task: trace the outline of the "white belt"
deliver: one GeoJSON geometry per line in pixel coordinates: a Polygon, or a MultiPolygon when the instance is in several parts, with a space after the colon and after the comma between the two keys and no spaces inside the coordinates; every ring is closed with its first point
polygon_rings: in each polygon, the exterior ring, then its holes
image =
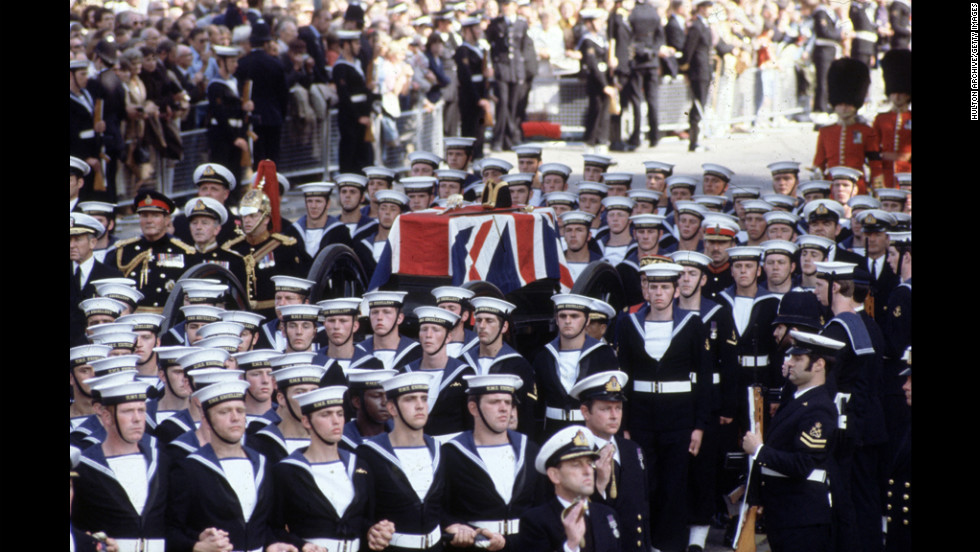
{"type": "MultiPolygon", "coordinates": [[[[712,384],[720,384],[720,373],[712,373],[712,384]]],[[[690,375],[691,381],[696,384],[697,382],[697,374],[693,372],[690,375]]]]}
{"type": "Polygon", "coordinates": [[[508,535],[517,534],[519,530],[520,519],[509,519],[511,520],[487,521],[479,521],[469,522],[469,524],[475,527],[484,529],[503,535],[508,535]]]}
{"type": "Polygon", "coordinates": [[[851,400],[851,393],[844,393],[838,392],[835,397],[834,401],[839,413],[838,420],[838,429],[842,431],[847,429],[847,416],[844,412],[846,404],[851,400]]]}
{"type": "Polygon", "coordinates": [[[739,364],[743,367],[764,367],[769,365],[769,359],[768,355],[753,356],[743,355],[739,357],[739,364]]]}
{"type": "MultiPolygon", "coordinates": [[[[241,119],[228,119],[228,125],[235,128],[239,128],[243,126],[243,123],[241,119]]],[[[218,120],[212,117],[211,122],[212,125],[218,125],[218,120]]]]}
{"type": "Polygon", "coordinates": [[[351,102],[354,103],[359,103],[367,101],[367,95],[365,94],[357,94],[351,96],[351,102]]]}
{"type": "Polygon", "coordinates": [[[838,42],[831,39],[815,38],[815,45],[818,46],[840,48],[840,44],[838,42]]]}
{"type": "Polygon", "coordinates": [[[471,80],[473,82],[483,82],[485,76],[481,75],[472,75],[471,80]]]}
{"type": "MultiPolygon", "coordinates": [[[[826,470],[822,469],[815,469],[805,478],[809,481],[812,481],[820,483],[826,482],[827,476],[826,470]]],[[[762,475],[783,478],[787,478],[788,476],[779,472],[766,467],[761,467],[761,471],[762,475]]]]}
{"type": "Polygon", "coordinates": [[[670,381],[664,382],[644,381],[634,380],[633,387],[634,391],[649,393],[686,393],[692,391],[692,382],[688,381],[670,381]]]}
{"type": "Polygon", "coordinates": [[[165,548],[165,539],[133,539],[115,538],[119,552],[164,552],[165,548]]]}
{"type": "Polygon", "coordinates": [[[324,548],[329,552],[357,552],[359,549],[360,541],[359,539],[347,540],[342,540],[326,538],[316,538],[312,539],[304,539],[308,542],[324,548]]]}
{"type": "Polygon", "coordinates": [[[584,421],[584,416],[580,410],[573,410],[567,411],[561,408],[547,407],[545,414],[546,418],[559,421],[584,421]]]}
{"type": "Polygon", "coordinates": [[[82,139],[90,139],[95,137],[95,133],[93,129],[90,129],[79,132],[79,138],[82,139]]]}
{"type": "Polygon", "coordinates": [[[857,39],[869,42],[877,42],[879,37],[875,32],[871,31],[856,31],[854,35],[857,39]]]}
{"type": "Polygon", "coordinates": [[[430,533],[425,535],[407,534],[395,532],[393,535],[389,545],[403,548],[418,549],[426,549],[435,545],[440,541],[441,535],[441,527],[437,525],[430,533]]]}

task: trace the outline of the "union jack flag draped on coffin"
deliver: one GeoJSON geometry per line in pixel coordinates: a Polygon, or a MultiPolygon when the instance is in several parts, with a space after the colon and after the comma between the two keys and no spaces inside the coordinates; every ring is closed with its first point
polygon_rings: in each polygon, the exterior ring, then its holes
{"type": "Polygon", "coordinates": [[[461,208],[447,217],[436,210],[404,214],[396,219],[389,234],[389,238],[369,286],[370,290],[379,288],[388,281],[390,274],[430,276],[451,276],[454,286],[470,281],[484,280],[494,284],[505,294],[540,279],[553,278],[559,280],[563,293],[571,288],[572,282],[554,225],[554,215],[550,209],[538,209],[531,213],[514,211],[510,212],[485,213],[480,206],[461,208]]]}

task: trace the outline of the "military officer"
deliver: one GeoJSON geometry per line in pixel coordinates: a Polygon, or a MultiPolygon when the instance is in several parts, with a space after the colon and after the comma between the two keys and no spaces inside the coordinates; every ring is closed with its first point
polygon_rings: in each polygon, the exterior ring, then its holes
{"type": "Polygon", "coordinates": [[[610,102],[612,97],[616,96],[618,101],[618,91],[612,82],[607,62],[609,45],[605,37],[603,21],[607,14],[603,9],[591,8],[580,11],[580,17],[586,27],[586,33],[582,38],[577,48],[581,52],[583,73],[586,80],[586,93],[589,99],[585,125],[586,133],[584,140],[587,147],[595,148],[598,154],[598,147],[607,147],[609,138],[610,102]]]}
{"type": "Polygon", "coordinates": [[[230,271],[241,282],[245,282],[245,262],[239,254],[219,247],[221,243],[220,239],[229,219],[227,210],[219,201],[210,197],[195,197],[188,201],[184,208],[184,215],[187,220],[188,230],[197,253],[190,264],[207,263],[216,264],[230,271]]]}
{"type": "Polygon", "coordinates": [[[234,76],[238,66],[238,59],[241,53],[240,48],[215,45],[213,50],[216,57],[219,76],[211,80],[207,87],[208,107],[208,142],[210,153],[210,159],[226,168],[233,176],[236,181],[240,181],[243,174],[242,155],[249,155],[251,149],[248,140],[245,118],[254,108],[254,102],[242,100],[239,84],[234,76]]]}
{"type": "MultiPolygon", "coordinates": [[[[197,197],[202,198],[206,197],[217,201],[225,208],[237,203],[237,195],[233,200],[230,193],[236,190],[238,181],[232,171],[218,163],[204,163],[195,168],[192,179],[197,189],[197,197]]],[[[193,238],[189,224],[189,210],[185,207],[184,211],[172,217],[174,235],[188,243],[192,242],[193,238]]],[[[228,217],[226,212],[225,218],[221,221],[220,230],[216,241],[220,244],[235,238],[236,223],[235,219],[228,217]]]]}
{"type": "MultiPolygon", "coordinates": [[[[464,139],[472,139],[468,155],[470,161],[483,158],[484,127],[492,122],[485,118],[490,106],[489,89],[491,75],[489,59],[491,55],[480,46],[483,33],[481,26],[483,18],[470,16],[461,20],[462,44],[456,47],[453,58],[457,69],[460,121],[460,136],[464,139]]],[[[449,162],[450,167],[460,170],[466,170],[466,166],[455,166],[449,162]]],[[[449,161],[448,147],[449,143],[447,138],[447,161],[449,161]]]]}

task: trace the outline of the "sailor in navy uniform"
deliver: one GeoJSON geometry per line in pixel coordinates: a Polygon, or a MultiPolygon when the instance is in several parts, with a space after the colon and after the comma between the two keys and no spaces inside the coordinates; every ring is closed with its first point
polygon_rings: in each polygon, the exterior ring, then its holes
{"type": "Polygon", "coordinates": [[[623,282],[627,305],[635,305],[643,302],[643,287],[639,262],[642,257],[662,254],[659,247],[660,239],[664,231],[664,216],[650,213],[646,214],[638,214],[628,217],[635,237],[636,246],[616,268],[623,282]]]}
{"type": "MultiPolygon", "coordinates": [[[[94,217],[81,213],[70,213],[70,237],[71,279],[79,301],[96,296],[96,288],[93,282],[105,278],[116,278],[121,276],[120,271],[113,266],[104,264],[97,259],[94,253],[94,247],[96,242],[106,231],[105,227],[94,217]]],[[[77,302],[70,307],[77,308],[77,302]]]]}
{"type": "MultiPolygon", "coordinates": [[[[200,422],[201,405],[192,398],[187,402],[198,417],[198,421],[196,422],[187,418],[178,425],[191,428],[166,443],[162,444],[161,449],[169,457],[171,465],[175,465],[177,461],[196,451],[201,447],[210,442],[213,436],[208,425],[200,422]]],[[[211,385],[232,381],[239,381],[243,379],[243,371],[211,367],[194,370],[191,376],[187,377],[191,389],[195,391],[211,385]]]]}
{"type": "Polygon", "coordinates": [[[661,239],[661,248],[664,254],[668,254],[678,250],[690,250],[704,252],[703,232],[701,232],[702,224],[709,211],[703,206],[691,200],[681,200],[676,202],[673,222],[668,219],[664,223],[672,230],[674,240],[661,239]]]}
{"type": "Polygon", "coordinates": [[[432,294],[438,307],[458,315],[459,319],[450,331],[449,341],[446,346],[449,357],[461,359],[466,351],[478,346],[479,342],[478,336],[474,331],[467,329],[466,324],[473,325],[473,317],[472,306],[469,300],[474,296],[474,292],[465,288],[452,286],[441,286],[432,290],[432,294]]]}
{"type": "MultiPolygon", "coordinates": [[[[96,539],[89,534],[77,529],[70,521],[70,552],[95,552],[104,548],[100,541],[96,539]]],[[[74,502],[74,480],[79,477],[76,467],[81,459],[81,452],[77,447],[70,446],[70,503],[74,502]]],[[[115,540],[111,540],[113,545],[115,540]]]]}
{"type": "Polygon", "coordinates": [[[802,214],[807,224],[807,233],[833,240],[837,244],[830,252],[826,260],[828,262],[836,261],[857,264],[863,264],[863,257],[848,250],[839,245],[842,240],[846,238],[850,231],[843,228],[840,223],[844,217],[844,206],[832,199],[819,199],[808,202],[805,206],[802,214]]]}
{"type": "Polygon", "coordinates": [[[340,131],[339,157],[340,161],[340,173],[361,173],[363,168],[373,164],[373,148],[370,142],[364,141],[368,127],[372,124],[371,119],[372,104],[376,96],[370,89],[373,83],[368,83],[359,59],[361,32],[353,30],[341,30],[336,34],[340,44],[341,57],[333,64],[331,76],[339,97],[338,112],[338,124],[340,131]]]}
{"type": "Polygon", "coordinates": [[[889,232],[890,243],[889,247],[888,260],[893,271],[902,281],[890,294],[885,316],[878,320],[886,341],[883,356],[884,390],[883,405],[889,438],[893,447],[902,438],[911,415],[910,407],[906,404],[905,395],[899,384],[904,383],[904,379],[896,376],[905,369],[905,364],[902,360],[905,350],[911,346],[911,330],[912,286],[911,279],[912,261],[911,257],[912,239],[912,232],[889,232]]]}
{"type": "MultiPolygon", "coordinates": [[[[92,395],[92,401],[95,412],[82,421],[75,429],[70,432],[69,439],[70,445],[83,450],[96,445],[101,445],[106,437],[106,428],[100,418],[101,399],[99,391],[106,388],[125,383],[136,381],[136,355],[119,355],[91,361],[95,376],[85,381],[92,395]]],[[[150,424],[146,423],[146,433],[150,435],[150,424]]],[[[149,419],[149,414],[145,417],[149,419]]]]}
{"type": "Polygon", "coordinates": [[[453,475],[446,479],[443,525],[450,526],[459,523],[472,527],[474,539],[477,532],[491,541],[501,543],[505,539],[512,550],[519,538],[519,517],[535,503],[540,479],[532,464],[539,448],[525,435],[508,429],[516,390],[523,384],[519,377],[507,374],[466,377],[467,407],[474,420],[474,429],[462,433],[444,445],[441,452],[445,473],[453,475]]]}
{"type": "Polygon", "coordinates": [[[442,551],[441,535],[442,502],[446,477],[443,476],[439,442],[422,432],[429,416],[427,397],[431,377],[422,373],[414,372],[396,375],[381,382],[387,397],[386,407],[394,420],[394,427],[390,433],[383,433],[366,440],[357,450],[357,454],[373,483],[371,500],[372,506],[367,537],[370,548],[396,551],[413,550],[442,551]]]}
{"type": "Polygon", "coordinates": [[[191,240],[195,248],[195,254],[189,262],[193,265],[203,263],[216,264],[230,271],[240,281],[245,281],[245,264],[243,258],[235,252],[220,248],[222,231],[228,226],[228,211],[218,200],[208,197],[196,197],[189,200],[185,205],[183,210],[191,240]]]}
{"type": "Polygon", "coordinates": [[[235,353],[231,354],[239,370],[244,371],[244,379],[251,384],[245,396],[247,423],[246,434],[250,435],[271,424],[278,424],[281,420],[272,405],[275,391],[275,387],[272,372],[271,360],[280,356],[279,352],[269,349],[260,349],[235,353]]]}
{"type": "Polygon", "coordinates": [[[801,232],[801,225],[802,219],[797,215],[791,212],[772,210],[763,215],[765,224],[765,237],[769,240],[781,240],[794,242],[801,232]]]}
{"type": "Polygon", "coordinates": [[[323,332],[327,341],[326,346],[320,348],[312,362],[325,368],[321,386],[336,385],[347,385],[346,375],[355,351],[355,345],[354,338],[360,327],[359,319],[361,298],[357,297],[344,297],[320,301],[317,305],[320,309],[320,317],[323,321],[323,332]]]}
{"type": "Polygon", "coordinates": [[[720,302],[719,294],[735,283],[731,269],[732,262],[729,253],[729,249],[736,244],[736,237],[739,231],[738,225],[735,221],[720,214],[712,214],[704,217],[701,223],[704,247],[704,253],[712,260],[705,270],[706,280],[701,292],[703,296],[715,302],[720,302]]]}
{"type": "MultiPolygon", "coordinates": [[[[228,200],[237,186],[237,180],[234,173],[220,163],[204,163],[196,167],[193,176],[193,181],[197,188],[197,198],[210,198],[220,203],[226,210],[225,217],[220,222],[220,230],[217,236],[217,243],[222,244],[236,237],[236,221],[227,216],[227,209],[232,202],[228,200]]],[[[190,229],[190,211],[185,207],[184,212],[176,215],[172,218],[175,236],[187,243],[193,243],[193,239],[190,229]]]]}
{"type": "Polygon", "coordinates": [[[588,501],[596,489],[593,462],[599,457],[592,433],[585,426],[574,425],[561,430],[543,444],[535,459],[535,470],[547,477],[554,488],[554,495],[545,503],[526,511],[520,518],[520,537],[515,550],[531,552],[590,552],[622,550],[621,539],[633,537],[621,536],[617,514],[612,508],[601,503],[588,501]]]}
{"type": "Polygon", "coordinates": [[[596,463],[596,492],[592,498],[613,508],[623,524],[622,550],[633,550],[645,552],[650,551],[650,497],[647,470],[642,450],[635,442],[615,436],[620,432],[623,416],[624,390],[630,378],[622,371],[603,371],[584,378],[577,383],[569,394],[582,402],[581,409],[587,428],[591,431],[600,456],[596,463]]]}
{"type": "Polygon", "coordinates": [[[107,346],[101,345],[86,344],[72,347],[69,354],[70,378],[72,401],[70,405],[70,441],[79,441],[91,433],[91,429],[79,429],[95,412],[92,392],[86,381],[96,376],[91,362],[106,358],[112,349],[107,346]],[[71,436],[72,432],[79,432],[75,440],[71,436]]]}
{"type": "Polygon", "coordinates": [[[277,310],[282,318],[283,333],[286,339],[285,353],[316,353],[320,345],[316,342],[317,334],[317,327],[320,310],[319,305],[299,304],[278,306],[277,310]]]}
{"type": "Polygon", "coordinates": [[[792,330],[791,335],[795,343],[788,351],[786,362],[789,381],[796,387],[791,400],[782,404],[765,429],[765,439],[752,432],[746,432],[742,448],[755,459],[754,468],[761,482],[758,497],[765,511],[767,534],[773,552],[790,551],[827,551],[832,549],[832,511],[827,470],[832,461],[832,453],[837,426],[837,409],[825,383],[828,371],[832,369],[836,352],[844,347],[844,343],[818,335],[792,330]]]}
{"type": "MultiPolygon", "coordinates": [[[[188,348],[189,352],[181,356],[177,360],[194,391],[210,384],[214,381],[208,377],[202,377],[199,381],[195,375],[202,370],[208,369],[225,370],[225,364],[230,357],[229,353],[220,349],[214,349],[188,348]]],[[[195,430],[199,426],[201,418],[201,409],[192,399],[188,404],[186,409],[175,412],[158,423],[155,435],[159,442],[163,444],[169,443],[184,433],[195,430]]]]}
{"type": "Polygon", "coordinates": [[[586,133],[584,140],[587,146],[608,145],[610,119],[609,104],[611,96],[618,93],[613,83],[607,63],[609,45],[597,22],[608,16],[604,10],[595,8],[581,11],[580,16],[587,30],[575,48],[582,54],[582,74],[585,78],[586,90],[589,100],[585,123],[586,133]]]}
{"type": "Polygon", "coordinates": [[[190,383],[178,361],[179,357],[185,355],[188,351],[182,346],[158,346],[153,349],[157,360],[157,370],[163,393],[158,399],[153,400],[154,418],[157,425],[178,411],[188,408],[189,400],[192,391],[190,383]]]}
{"type": "MultiPolygon", "coordinates": [[[[190,279],[181,279],[181,288],[184,293],[184,304],[190,306],[208,306],[216,308],[224,308],[224,297],[228,290],[228,286],[224,284],[217,284],[206,280],[190,279]]],[[[161,336],[161,345],[167,346],[188,345],[186,328],[188,320],[184,319],[171,327],[161,336]]]]}
{"type": "Polygon", "coordinates": [[[862,62],[870,68],[876,66],[876,48],[878,39],[876,20],[877,3],[866,0],[858,0],[851,3],[849,11],[849,18],[853,27],[853,37],[851,41],[850,57],[857,59],[862,62]]]}
{"type": "Polygon", "coordinates": [[[608,232],[597,238],[596,242],[603,254],[603,258],[610,262],[615,268],[638,247],[632,236],[632,230],[629,218],[636,203],[628,197],[616,196],[605,197],[601,202],[606,218],[608,232]],[[611,216],[613,221],[608,221],[611,216]]]}
{"type": "Polygon", "coordinates": [[[877,321],[885,317],[890,293],[899,285],[900,279],[887,261],[887,257],[889,241],[888,232],[892,231],[897,224],[897,220],[893,214],[877,209],[863,210],[859,216],[862,231],[866,240],[866,259],[863,265],[870,274],[871,282],[871,292],[873,299],[872,308],[870,313],[877,321]]]}
{"type": "MultiPolygon", "coordinates": [[[[485,115],[489,106],[489,70],[490,66],[489,55],[480,45],[483,33],[481,25],[483,17],[465,17],[460,22],[463,41],[455,50],[453,57],[457,69],[460,119],[460,138],[471,140],[468,153],[470,160],[481,159],[483,155],[483,150],[486,120],[485,115]]],[[[467,167],[454,167],[450,163],[450,167],[465,171],[467,167]]]]}
{"type": "Polygon", "coordinates": [[[803,200],[800,196],[799,181],[800,163],[793,161],[779,161],[767,165],[767,169],[770,171],[771,175],[772,188],[774,193],[793,197],[795,202],[794,210],[803,204],[803,200]]]}
{"type": "MultiPolygon", "coordinates": [[[[136,313],[118,317],[117,323],[128,324],[132,325],[131,331],[137,334],[136,346],[133,352],[138,356],[137,365],[138,372],[137,379],[161,392],[164,386],[159,377],[158,361],[154,350],[159,344],[159,335],[164,318],[162,315],[147,313],[136,313]]],[[[155,416],[155,401],[151,401],[148,405],[148,410],[152,414],[147,420],[152,429],[156,425],[155,416]]]]}
{"type": "MultiPolygon", "coordinates": [[[[387,184],[387,189],[391,190],[394,179],[394,172],[380,167],[368,167],[364,169],[368,176],[351,173],[338,174],[335,178],[338,200],[342,211],[338,217],[339,221],[345,225],[349,234],[352,248],[361,260],[368,274],[373,273],[374,265],[370,256],[365,257],[365,252],[360,249],[358,245],[362,240],[376,232],[378,223],[377,219],[364,212],[360,207],[363,202],[368,191],[370,182],[379,180],[387,184]]],[[[376,202],[376,198],[370,199],[376,202]]]]}
{"type": "Polygon", "coordinates": [[[380,382],[397,374],[396,370],[352,369],[347,372],[348,390],[348,401],[354,413],[351,420],[344,426],[341,447],[350,452],[355,452],[365,439],[391,430],[393,426],[392,417],[386,409],[386,396],[380,382]]]}
{"type": "Polygon", "coordinates": [[[299,365],[280,369],[272,373],[276,383],[277,390],[276,401],[279,406],[276,413],[281,420],[276,424],[269,424],[255,433],[247,436],[246,445],[264,455],[273,465],[295,451],[309,445],[309,432],[302,422],[300,409],[295,398],[298,395],[318,388],[323,368],[313,365],[299,365]]]}
{"type": "Polygon", "coordinates": [[[799,247],[791,241],[776,239],[771,239],[758,244],[763,250],[763,270],[765,277],[764,285],[771,292],[781,297],[793,289],[793,277],[796,270],[796,260],[799,247]]]}
{"type": "Polygon", "coordinates": [[[244,395],[249,383],[242,381],[233,381],[211,385],[194,393],[203,410],[202,425],[206,423],[212,435],[211,442],[179,461],[171,472],[167,512],[167,549],[177,551],[189,551],[199,544],[209,543],[237,550],[296,551],[295,547],[278,542],[269,524],[273,504],[271,464],[264,456],[241,444],[246,427],[244,395]]]}
{"type": "Polygon", "coordinates": [[[543,441],[564,427],[583,420],[579,401],[571,397],[569,393],[576,383],[586,376],[618,366],[615,353],[610,345],[590,337],[585,331],[592,301],[590,297],[572,294],[557,294],[552,297],[558,336],[544,347],[535,358],[533,366],[541,399],[538,408],[539,427],[544,430],[539,441],[543,441]]]}
{"type": "Polygon", "coordinates": [[[329,245],[336,243],[351,245],[350,235],[345,226],[335,217],[327,215],[330,196],[334,188],[334,184],[329,182],[311,182],[297,187],[303,194],[306,209],[305,214],[283,230],[283,233],[296,239],[305,255],[304,261],[310,265],[321,249],[329,245]]]}
{"type": "MultiPolygon", "coordinates": [[[[287,305],[308,304],[310,294],[315,282],[300,277],[277,275],[270,278],[274,290],[273,303],[277,307],[287,305]]],[[[276,308],[275,316],[261,325],[256,347],[262,349],[273,349],[283,353],[286,349],[287,341],[284,332],[284,325],[280,311],[276,308]]]]}
{"type": "Polygon", "coordinates": [[[270,522],[278,538],[301,549],[308,543],[332,550],[357,549],[360,545],[360,539],[366,532],[370,481],[366,470],[358,467],[357,455],[339,447],[344,427],[344,386],[331,386],[313,390],[296,396],[296,401],[301,409],[303,426],[311,433],[309,447],[298,449],[273,467],[274,501],[270,522]]]}
{"type": "Polygon", "coordinates": [[[91,93],[85,88],[88,78],[89,63],[85,60],[70,60],[70,73],[71,77],[69,110],[70,158],[70,212],[76,211],[80,192],[88,182],[89,188],[86,195],[91,195],[94,178],[88,176],[93,173],[87,161],[91,159],[93,163],[99,160],[99,148],[96,133],[94,129],[94,100],[91,93]]]}
{"type": "Polygon", "coordinates": [[[812,57],[816,70],[816,86],[812,111],[816,113],[828,113],[833,111],[829,103],[828,82],[828,76],[831,64],[839,54],[841,50],[840,42],[842,38],[841,30],[838,26],[838,18],[828,6],[828,2],[824,0],[814,10],[812,15],[813,23],[814,42],[812,57]]]}
{"type": "Polygon", "coordinates": [[[357,345],[349,368],[368,368],[377,369],[381,368],[397,370],[422,357],[422,350],[418,342],[400,335],[399,328],[404,319],[402,308],[407,292],[391,291],[374,291],[364,294],[364,300],[368,305],[373,334],[357,345]]]}
{"type": "Polygon", "coordinates": [[[430,418],[425,427],[426,434],[436,437],[441,443],[447,441],[463,431],[472,428],[472,419],[467,413],[464,376],[474,374],[474,370],[469,364],[448,355],[447,348],[450,330],[459,322],[460,316],[438,307],[423,306],[415,309],[415,314],[419,322],[419,341],[422,352],[421,358],[410,363],[401,369],[401,373],[416,372],[428,374],[432,379],[428,395],[430,418]]]}
{"type": "MultiPolygon", "coordinates": [[[[911,417],[906,422],[902,436],[896,443],[890,456],[886,471],[885,514],[887,528],[885,552],[908,552],[912,550],[911,541],[911,417]]],[[[903,386],[907,406],[911,408],[911,345],[903,357],[908,367],[898,375],[906,380],[903,386]]]]}
{"type": "Polygon", "coordinates": [[[691,457],[699,453],[704,430],[708,423],[711,411],[712,359],[708,334],[698,313],[674,308],[673,301],[683,266],[672,263],[653,263],[642,267],[648,286],[648,303],[617,326],[617,343],[620,365],[632,369],[632,380],[627,392],[627,427],[632,439],[643,448],[645,457],[658,459],[650,475],[653,492],[651,504],[651,542],[656,548],[677,550],[684,547],[688,538],[688,470],[691,457]]]}
{"type": "Polygon", "coordinates": [[[191,264],[192,257],[196,252],[195,248],[167,234],[167,225],[176,205],[170,198],[154,190],[145,190],[138,193],[132,205],[140,217],[140,236],[117,242],[114,254],[107,255],[125,277],[134,279],[144,298],[140,305],[141,310],[149,312],[161,312],[175,283],[191,264]]]}
{"type": "Polygon", "coordinates": [[[103,407],[99,416],[106,430],[105,440],[99,445],[90,447],[83,453],[78,469],[80,475],[75,491],[75,504],[71,514],[75,526],[84,531],[103,531],[115,539],[120,551],[150,550],[163,552],[164,548],[168,467],[153,438],[145,433],[147,386],[142,382],[132,381],[105,387],[99,391],[103,407]]]}
{"type": "Polygon", "coordinates": [[[250,351],[254,349],[259,338],[260,325],[264,321],[261,315],[247,311],[241,310],[227,310],[220,313],[222,322],[231,322],[240,325],[242,329],[240,335],[243,342],[240,351],[250,351]]]}
{"type": "Polygon", "coordinates": [[[238,65],[238,58],[241,52],[239,48],[215,45],[213,49],[216,57],[219,77],[210,81],[207,88],[208,110],[208,144],[210,152],[210,160],[223,166],[231,172],[237,182],[244,176],[241,164],[242,153],[250,148],[247,141],[245,119],[255,106],[251,101],[243,102],[239,88],[239,84],[234,76],[238,65]]]}
{"type": "MultiPolygon", "coordinates": [[[[593,241],[591,231],[592,222],[595,218],[594,214],[583,211],[576,210],[562,213],[559,218],[562,226],[563,240],[566,247],[564,253],[566,262],[573,281],[576,281],[590,263],[602,260],[602,254],[596,248],[591,246],[593,241]]],[[[552,195],[563,192],[552,192],[549,196],[549,200],[552,195]]]]}
{"type": "Polygon", "coordinates": [[[375,261],[379,261],[387,243],[388,234],[396,218],[401,214],[406,211],[409,200],[407,195],[397,190],[378,190],[375,194],[375,198],[378,203],[378,224],[374,233],[361,240],[362,245],[371,250],[375,261]]]}

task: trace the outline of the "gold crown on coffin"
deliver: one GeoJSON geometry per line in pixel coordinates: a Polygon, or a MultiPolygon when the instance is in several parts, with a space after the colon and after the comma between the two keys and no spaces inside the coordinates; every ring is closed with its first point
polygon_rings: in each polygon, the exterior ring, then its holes
{"type": "Polygon", "coordinates": [[[584,433],[580,429],[575,435],[572,440],[572,444],[575,446],[581,446],[586,447],[590,446],[589,442],[584,433]]]}
{"type": "Polygon", "coordinates": [[[605,391],[609,393],[616,393],[622,391],[622,387],[619,382],[618,378],[613,375],[605,385],[605,391]]]}
{"type": "Polygon", "coordinates": [[[271,215],[271,202],[269,198],[263,191],[265,180],[263,179],[256,188],[251,190],[245,194],[240,203],[240,208],[251,207],[266,215],[271,215]]]}

